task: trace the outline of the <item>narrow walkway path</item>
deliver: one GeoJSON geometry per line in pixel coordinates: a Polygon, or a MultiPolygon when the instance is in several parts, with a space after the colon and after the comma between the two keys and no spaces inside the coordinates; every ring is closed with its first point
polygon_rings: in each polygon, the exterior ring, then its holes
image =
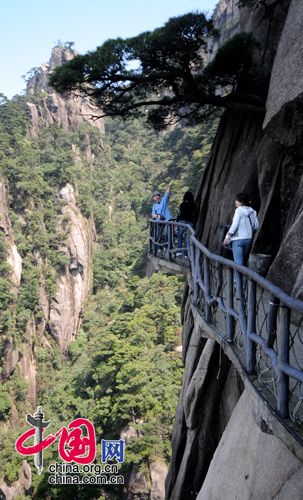
{"type": "Polygon", "coordinates": [[[303,445],[303,430],[301,425],[303,421],[303,302],[287,295],[280,289],[250,269],[212,253],[198,241],[192,228],[183,223],[150,220],[149,255],[158,269],[187,274],[189,285],[189,298],[193,312],[202,323],[203,329],[220,344],[227,344],[238,366],[248,378],[276,416],[281,420],[303,445]],[[183,228],[186,248],[180,249],[176,247],[178,226],[183,228]],[[244,284],[240,290],[234,287],[234,276],[244,284]]]}

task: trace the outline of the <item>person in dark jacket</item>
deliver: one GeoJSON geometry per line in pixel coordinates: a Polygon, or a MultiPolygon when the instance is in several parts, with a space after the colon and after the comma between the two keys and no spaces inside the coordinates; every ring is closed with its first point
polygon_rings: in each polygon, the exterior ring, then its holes
{"type": "MultiPolygon", "coordinates": [[[[179,222],[185,223],[194,228],[197,217],[197,211],[196,206],[193,194],[190,190],[184,193],[182,204],[180,204],[177,220],[179,222]]],[[[186,229],[182,228],[183,227],[178,227],[178,250],[176,255],[179,256],[183,254],[185,258],[188,256],[188,252],[186,248],[182,251],[184,237],[187,233],[186,229]]],[[[186,242],[184,246],[187,246],[186,242]]]]}

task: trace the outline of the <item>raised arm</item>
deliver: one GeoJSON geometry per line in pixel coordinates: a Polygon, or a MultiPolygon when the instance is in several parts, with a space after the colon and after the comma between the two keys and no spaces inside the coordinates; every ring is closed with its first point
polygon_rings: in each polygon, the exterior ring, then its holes
{"type": "Polygon", "coordinates": [[[168,185],[165,193],[162,199],[162,213],[166,208],[167,207],[171,192],[171,187],[172,181],[170,181],[168,185]]]}

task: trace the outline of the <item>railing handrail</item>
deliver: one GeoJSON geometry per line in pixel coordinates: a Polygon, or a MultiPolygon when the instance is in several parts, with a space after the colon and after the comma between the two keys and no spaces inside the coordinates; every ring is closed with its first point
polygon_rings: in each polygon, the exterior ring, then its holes
{"type": "Polygon", "coordinates": [[[240,272],[249,279],[252,279],[261,286],[274,295],[286,306],[296,310],[301,313],[303,313],[303,302],[299,299],[290,296],[280,288],[248,267],[237,264],[230,260],[211,252],[208,248],[203,245],[197,238],[194,230],[189,224],[179,222],[153,219],[149,219],[149,222],[156,224],[176,226],[184,227],[188,231],[190,232],[193,243],[202,251],[205,256],[214,261],[240,272]]]}
{"type": "MultiPolygon", "coordinates": [[[[263,388],[269,390],[276,400],[276,404],[273,408],[283,420],[290,415],[294,422],[303,421],[303,385],[303,338],[303,301],[290,296],[278,287],[252,270],[211,252],[197,238],[194,230],[188,223],[150,219],[150,252],[157,257],[159,250],[165,257],[170,263],[180,255],[189,256],[190,266],[190,295],[191,307],[199,314],[214,336],[220,342],[227,341],[248,375],[256,374],[263,388]],[[181,227],[183,231],[178,231],[178,247],[182,242],[181,249],[174,245],[175,227],[181,227]],[[167,226],[164,230],[156,227],[167,226]],[[182,245],[185,236],[186,246],[182,245]]],[[[178,265],[184,265],[184,261],[180,260],[178,265]]]]}

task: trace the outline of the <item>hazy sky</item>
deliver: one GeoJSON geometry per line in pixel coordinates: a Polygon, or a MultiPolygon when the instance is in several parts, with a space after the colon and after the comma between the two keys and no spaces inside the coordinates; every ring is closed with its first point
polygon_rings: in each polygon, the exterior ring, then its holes
{"type": "Polygon", "coordinates": [[[147,30],[151,30],[162,25],[170,17],[197,10],[211,14],[218,0],[67,0],[2,0],[1,5],[0,58],[0,92],[10,98],[14,95],[22,92],[25,86],[22,76],[32,68],[48,61],[50,56],[51,50],[58,40],[76,42],[74,47],[79,53],[84,53],[95,48],[108,38],[133,36],[147,30]]]}

